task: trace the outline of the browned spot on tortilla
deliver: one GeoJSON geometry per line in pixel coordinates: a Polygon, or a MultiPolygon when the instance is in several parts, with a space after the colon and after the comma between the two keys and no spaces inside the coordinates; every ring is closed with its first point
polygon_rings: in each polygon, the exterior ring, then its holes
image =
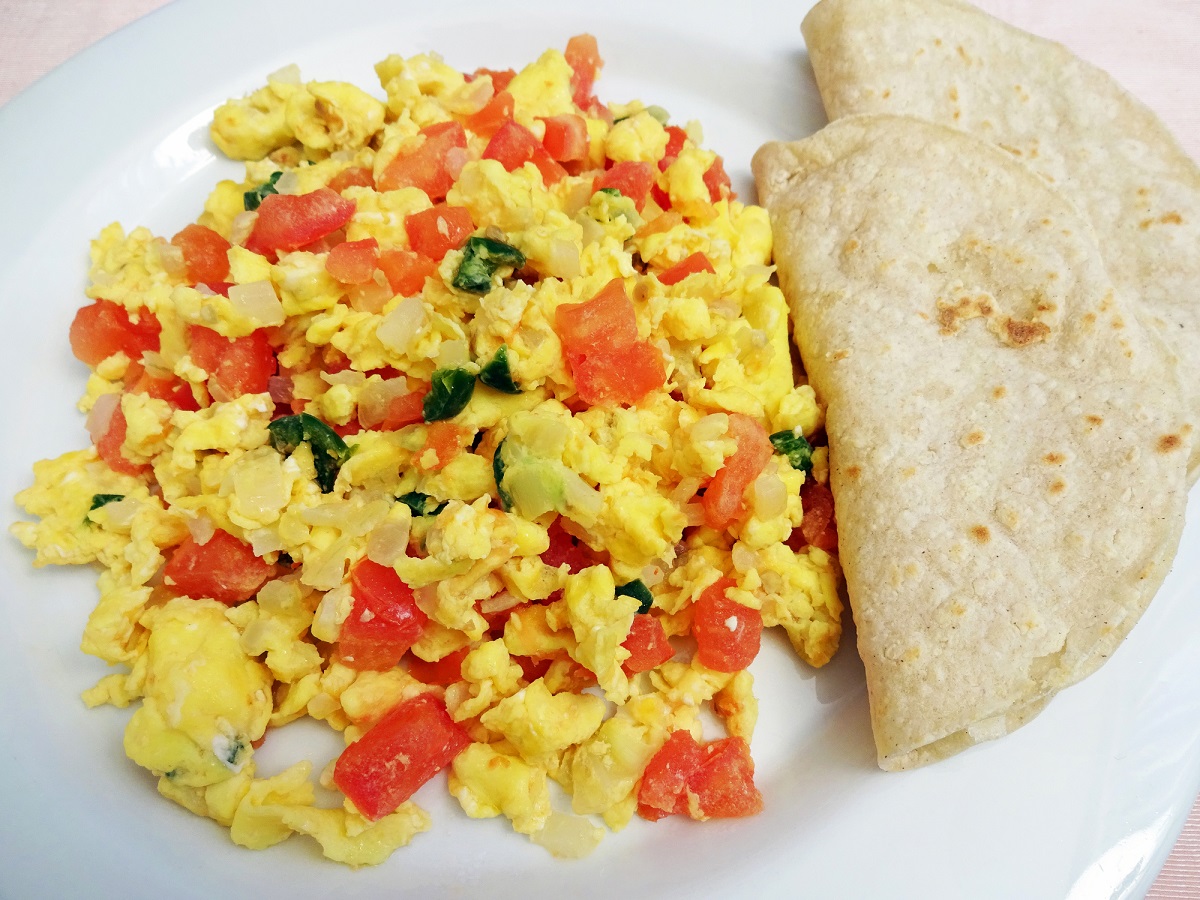
{"type": "Polygon", "coordinates": [[[1139,228],[1143,230],[1148,230],[1153,223],[1153,219],[1144,219],[1139,222],[1139,228]]]}
{"type": "Polygon", "coordinates": [[[848,358],[851,354],[850,350],[846,349],[838,349],[840,350],[833,351],[829,354],[829,358],[835,361],[839,361],[848,358]]]}
{"type": "Polygon", "coordinates": [[[1050,227],[1053,223],[1052,220],[1048,218],[1044,218],[1041,223],[1044,226],[1050,227]]]}
{"type": "Polygon", "coordinates": [[[1160,453],[1166,454],[1180,448],[1183,443],[1182,438],[1176,434],[1168,434],[1160,437],[1157,442],[1156,446],[1156,450],[1160,453]]]}
{"type": "Polygon", "coordinates": [[[1002,149],[1017,157],[1022,157],[1023,155],[1022,151],[1018,148],[1009,145],[1003,144],[998,144],[1002,149]]]}
{"type": "Polygon", "coordinates": [[[934,45],[937,47],[941,47],[943,42],[940,38],[935,38],[934,41],[934,45]]]}
{"type": "Polygon", "coordinates": [[[1048,464],[1055,465],[1065,462],[1066,456],[1058,451],[1054,451],[1047,453],[1042,460],[1048,464]]]}
{"type": "Polygon", "coordinates": [[[861,474],[861,468],[857,466],[849,466],[843,471],[846,477],[851,480],[856,480],[861,474]]]}
{"type": "Polygon", "coordinates": [[[1082,322],[1085,326],[1090,327],[1096,323],[1097,317],[1096,313],[1093,311],[1089,311],[1082,316],[1082,322]]]}
{"type": "Polygon", "coordinates": [[[982,431],[974,430],[963,437],[961,442],[964,447],[979,445],[985,441],[986,437],[982,431]]]}
{"type": "Polygon", "coordinates": [[[1098,308],[1100,312],[1106,312],[1112,308],[1113,304],[1113,295],[1111,292],[1105,295],[1098,308]]]}
{"type": "Polygon", "coordinates": [[[959,98],[958,90],[956,86],[950,86],[948,93],[949,99],[956,102],[959,98]]]}
{"type": "Polygon", "coordinates": [[[1160,217],[1160,222],[1164,224],[1182,224],[1183,220],[1181,216],[1178,212],[1170,212],[1160,217]]]}
{"type": "Polygon", "coordinates": [[[885,89],[881,95],[883,99],[888,99],[891,95],[890,89],[885,89]]]}
{"type": "Polygon", "coordinates": [[[1059,494],[1065,491],[1067,486],[1065,482],[1061,479],[1057,479],[1051,483],[1049,487],[1049,492],[1052,494],[1059,494]]]}
{"type": "Polygon", "coordinates": [[[938,301],[938,322],[941,327],[940,332],[944,335],[949,335],[957,332],[961,323],[973,318],[990,316],[995,312],[990,299],[987,295],[981,295],[977,297],[963,296],[953,303],[942,300],[938,301]]]}
{"type": "Polygon", "coordinates": [[[1114,317],[1111,323],[1112,328],[1117,329],[1123,329],[1125,326],[1124,320],[1119,317],[1114,317]]]}
{"type": "Polygon", "coordinates": [[[914,477],[917,473],[917,469],[914,467],[907,467],[903,469],[902,468],[901,473],[902,477],[907,478],[905,479],[914,477]]]}
{"type": "Polygon", "coordinates": [[[1138,196],[1145,196],[1149,194],[1149,189],[1145,187],[1141,187],[1137,189],[1138,196]]]}
{"type": "Polygon", "coordinates": [[[843,252],[849,253],[859,248],[860,244],[855,238],[849,238],[843,246],[843,252]]]}
{"type": "Polygon", "coordinates": [[[966,612],[966,608],[959,600],[953,600],[949,608],[951,613],[956,616],[963,616],[966,612]]]}
{"type": "Polygon", "coordinates": [[[1025,346],[1043,340],[1049,335],[1051,330],[1049,326],[1041,322],[1030,322],[1012,319],[1008,319],[1004,326],[1007,337],[1007,342],[1014,346],[1025,346]]]}
{"type": "Polygon", "coordinates": [[[992,394],[993,398],[999,400],[1006,396],[1007,390],[1004,385],[998,385],[993,389],[992,394]]]}
{"type": "Polygon", "coordinates": [[[1090,424],[1097,427],[1103,424],[1103,417],[1093,414],[1089,414],[1085,416],[1085,420],[1090,424]]]}
{"type": "Polygon", "coordinates": [[[956,49],[958,54],[968,65],[971,64],[972,60],[968,53],[967,53],[962,45],[958,45],[956,49]]]}
{"type": "Polygon", "coordinates": [[[972,538],[979,543],[986,543],[991,539],[990,530],[984,525],[975,525],[970,528],[969,532],[972,538]]]}
{"type": "Polygon", "coordinates": [[[954,121],[955,120],[959,120],[961,116],[961,112],[959,110],[955,110],[953,114],[954,121]]]}

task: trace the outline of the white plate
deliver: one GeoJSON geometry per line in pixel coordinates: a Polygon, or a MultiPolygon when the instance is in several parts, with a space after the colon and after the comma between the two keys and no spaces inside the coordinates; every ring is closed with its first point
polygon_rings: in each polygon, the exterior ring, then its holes
{"type": "MultiPolygon", "coordinates": [[[[773,639],[755,667],[763,707],[754,749],[767,810],[752,821],[634,823],[583,862],[558,862],[498,821],[468,821],[436,780],[416,796],[434,815],[434,828],[380,867],[355,873],[323,860],[303,837],[257,854],[233,846],[222,829],[157,797],[151,777],[124,758],[120,737],[128,711],[84,709],[78,698],[106,669],[77,650],[82,626],[95,600],[94,571],[32,571],[29,556],[11,537],[0,541],[3,568],[0,598],[0,896],[9,897],[215,897],[248,890],[258,897],[614,897],[805,896],[1029,898],[1131,896],[1145,891],[1171,845],[1200,784],[1199,526],[1190,525],[1171,577],[1131,636],[1103,670],[1055,700],[1043,715],[1013,735],[915,773],[883,774],[875,767],[861,669],[849,643],[825,671],[809,672],[773,639]]],[[[459,68],[518,66],[581,31],[596,33],[607,65],[598,89],[603,99],[643,98],[705,125],[707,145],[724,154],[737,191],[753,197],[748,160],[761,141],[811,134],[824,120],[797,28],[806,4],[764,3],[736,16],[718,3],[607,1],[602,12],[545,0],[502,6],[493,0],[428,3],[304,0],[277,5],[181,0],[85,52],[0,111],[0,168],[6,193],[0,222],[0,289],[9,343],[1,357],[0,495],[25,487],[33,460],[81,446],[87,437],[73,404],[87,373],[70,355],[66,329],[83,296],[86,241],[113,219],[169,235],[193,219],[212,183],[239,168],[215,157],[205,132],[212,107],[261,84],[268,72],[294,60],[308,77],[375,84],[370,65],[390,52],[440,51],[459,68]]],[[[268,769],[307,754],[320,766],[339,746],[319,728],[292,728],[262,756],[268,769]]]]}

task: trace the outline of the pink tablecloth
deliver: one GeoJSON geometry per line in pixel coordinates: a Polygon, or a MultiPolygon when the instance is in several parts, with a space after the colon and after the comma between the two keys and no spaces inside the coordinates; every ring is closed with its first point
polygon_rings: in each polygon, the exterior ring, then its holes
{"type": "MultiPolygon", "coordinates": [[[[1200,0],[1058,0],[976,0],[978,5],[1020,27],[1067,44],[1085,58],[1108,71],[1163,118],[1195,159],[1200,157],[1200,0]]],[[[112,31],[165,4],[166,0],[57,0],[52,4],[39,0],[0,0],[0,105],[8,100],[43,74],[112,31]]],[[[1172,853],[1147,896],[1153,900],[1200,898],[1200,804],[1198,800],[1172,853]]]]}

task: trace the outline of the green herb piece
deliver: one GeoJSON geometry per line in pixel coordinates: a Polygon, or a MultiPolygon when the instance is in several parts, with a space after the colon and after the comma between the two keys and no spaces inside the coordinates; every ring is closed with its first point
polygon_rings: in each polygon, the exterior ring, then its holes
{"type": "Polygon", "coordinates": [[[476,378],[469,370],[453,367],[436,369],[431,378],[431,388],[423,401],[423,417],[426,422],[430,422],[452,418],[465,409],[473,393],[476,378]]]}
{"type": "Polygon", "coordinates": [[[493,474],[502,508],[505,512],[511,512],[513,505],[513,500],[510,493],[503,488],[503,481],[506,467],[502,455],[504,444],[506,439],[502,439],[496,447],[493,458],[493,474]]]}
{"type": "Polygon", "coordinates": [[[478,377],[482,383],[499,391],[510,394],[521,394],[521,389],[515,382],[512,377],[506,345],[501,344],[492,359],[481,370],[478,377]]]}
{"type": "Polygon", "coordinates": [[[638,600],[640,604],[637,612],[641,614],[648,613],[652,606],[653,598],[649,588],[639,579],[615,587],[615,596],[629,596],[638,600]]]}
{"type": "Polygon", "coordinates": [[[317,482],[322,492],[327,493],[332,490],[340,467],[350,456],[349,449],[341,437],[327,425],[307,412],[275,419],[268,426],[272,448],[287,457],[302,443],[308,443],[312,452],[317,482]]]}
{"type": "Polygon", "coordinates": [[[414,491],[400,495],[397,499],[409,507],[414,516],[434,516],[438,514],[447,506],[447,501],[436,505],[429,495],[414,491]]]}
{"type": "Polygon", "coordinates": [[[267,181],[252,190],[244,192],[243,197],[244,210],[253,211],[257,210],[266,196],[270,194],[277,194],[276,184],[282,175],[282,170],[273,173],[267,181]]]}
{"type": "Polygon", "coordinates": [[[651,105],[644,110],[661,125],[666,126],[670,118],[668,111],[662,107],[657,105],[651,105]]]}
{"type": "Polygon", "coordinates": [[[100,508],[110,503],[119,501],[124,499],[126,495],[120,494],[115,494],[97,493],[92,496],[89,512],[100,508]]]}
{"type": "Polygon", "coordinates": [[[619,197],[623,196],[618,188],[607,187],[605,188],[601,188],[595,193],[604,193],[615,197],[619,197]]]}
{"type": "Polygon", "coordinates": [[[468,238],[464,247],[464,254],[452,283],[456,289],[478,294],[485,294],[492,288],[492,277],[501,266],[508,266],[518,270],[527,263],[524,254],[516,248],[504,242],[478,235],[468,238]]]}
{"type": "Polygon", "coordinates": [[[786,456],[793,468],[806,472],[812,471],[812,447],[804,437],[790,430],[785,430],[770,435],[770,440],[775,449],[776,453],[786,456]]]}

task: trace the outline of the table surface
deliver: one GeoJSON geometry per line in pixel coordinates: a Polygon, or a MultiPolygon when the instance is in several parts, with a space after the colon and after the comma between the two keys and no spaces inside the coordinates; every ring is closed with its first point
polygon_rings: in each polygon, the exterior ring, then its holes
{"type": "MultiPolygon", "coordinates": [[[[1195,85],[1200,84],[1200,0],[1061,0],[1052,4],[1041,0],[975,0],[979,6],[1021,28],[1063,42],[1079,55],[1104,69],[1148,105],[1165,121],[1191,156],[1200,159],[1200,104],[1195,85]]],[[[0,0],[0,19],[6,26],[0,33],[0,106],[53,68],[110,33],[167,3],[161,0],[0,0]]],[[[1200,802],[1198,798],[1173,851],[1147,896],[1151,900],[1200,899],[1200,802]]]]}

